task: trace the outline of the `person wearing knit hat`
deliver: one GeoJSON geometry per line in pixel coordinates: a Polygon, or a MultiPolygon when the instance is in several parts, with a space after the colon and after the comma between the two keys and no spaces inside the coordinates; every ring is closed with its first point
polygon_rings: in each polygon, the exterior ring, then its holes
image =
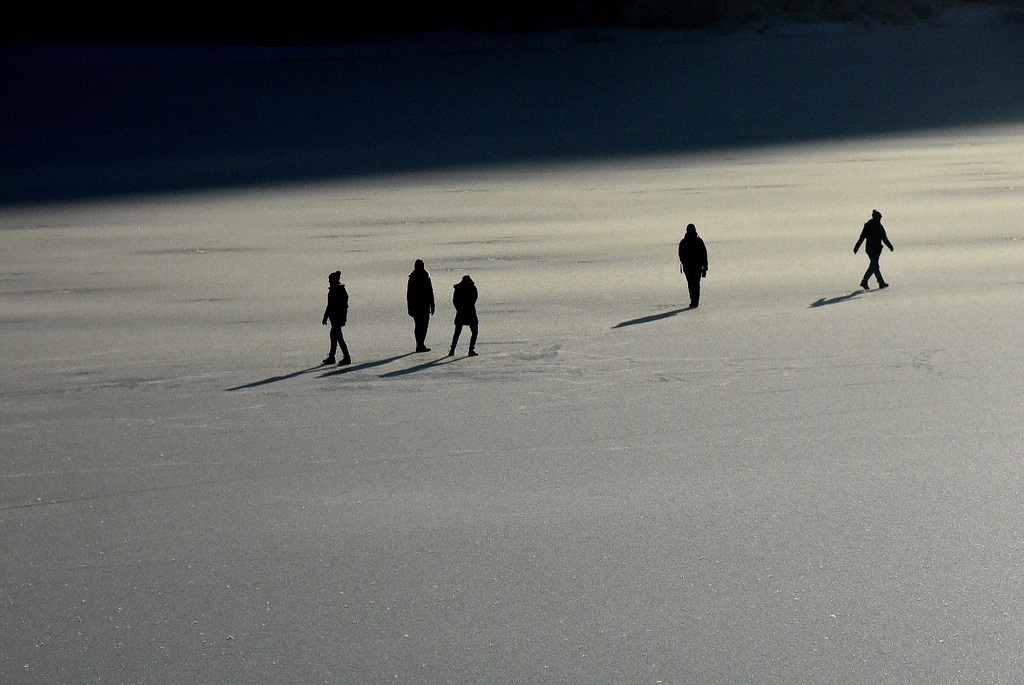
{"type": "Polygon", "coordinates": [[[341,330],[347,321],[348,295],[344,285],[340,283],[341,271],[335,271],[328,275],[329,286],[327,306],[324,312],[322,323],[324,326],[331,322],[330,337],[330,351],[328,356],[323,360],[323,364],[335,364],[335,351],[339,346],[343,356],[338,365],[347,365],[351,363],[348,349],[341,330]]]}
{"type": "Polygon", "coordinates": [[[860,284],[863,289],[869,289],[868,280],[872,275],[876,278],[879,290],[888,287],[888,283],[884,280],[880,271],[879,262],[883,244],[893,251],[893,247],[880,220],[882,216],[878,210],[873,210],[871,219],[865,223],[861,234],[854,248],[855,255],[863,242],[865,246],[865,251],[869,258],[869,266],[860,284]]]}

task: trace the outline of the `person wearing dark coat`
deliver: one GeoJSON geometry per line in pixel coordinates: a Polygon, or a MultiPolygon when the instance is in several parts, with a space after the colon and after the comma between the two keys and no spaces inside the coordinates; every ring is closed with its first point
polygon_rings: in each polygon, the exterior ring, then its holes
{"type": "Polygon", "coordinates": [[[323,364],[334,364],[336,348],[340,347],[343,357],[338,365],[347,365],[351,363],[349,352],[342,334],[342,327],[347,323],[348,295],[344,285],[340,283],[341,271],[335,271],[328,276],[329,286],[327,306],[324,312],[322,324],[326,326],[329,320],[331,324],[330,333],[330,351],[328,356],[323,360],[323,364]]]}
{"type": "Polygon", "coordinates": [[[708,264],[706,246],[697,233],[695,227],[692,223],[687,226],[685,234],[679,245],[679,257],[681,269],[685,276],[687,281],[690,299],[690,309],[699,307],[700,291],[700,280],[707,276],[708,264]]]}
{"type": "Polygon", "coordinates": [[[469,327],[471,332],[468,355],[477,356],[475,349],[478,332],[478,320],[475,307],[478,295],[475,284],[469,275],[465,275],[460,282],[454,285],[453,301],[456,311],[456,316],[454,322],[455,328],[450,351],[448,356],[454,356],[459,337],[464,325],[469,327]]]}
{"type": "Polygon", "coordinates": [[[880,271],[879,262],[883,244],[893,251],[893,247],[887,236],[884,228],[880,221],[882,214],[877,210],[873,210],[871,219],[865,223],[861,234],[854,248],[855,255],[863,242],[865,246],[865,251],[869,258],[869,266],[860,284],[863,289],[869,289],[868,280],[873,274],[876,278],[879,289],[887,288],[889,284],[885,282],[880,271]]]}
{"type": "Polygon", "coordinates": [[[407,290],[407,296],[408,314],[414,318],[415,326],[416,352],[429,352],[430,348],[426,347],[425,342],[430,317],[435,311],[434,295],[429,274],[425,269],[423,261],[418,259],[415,263],[413,272],[409,275],[407,290]]]}

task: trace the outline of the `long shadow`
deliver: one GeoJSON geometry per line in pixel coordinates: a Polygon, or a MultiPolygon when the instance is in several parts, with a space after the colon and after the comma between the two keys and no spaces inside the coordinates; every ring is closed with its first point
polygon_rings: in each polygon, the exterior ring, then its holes
{"type": "Polygon", "coordinates": [[[567,42],[552,49],[547,37],[494,35],[486,45],[451,45],[440,33],[375,55],[373,45],[248,47],[207,45],[78,45],[12,46],[0,52],[0,205],[223,188],[476,166],[629,158],[867,136],[1024,120],[1024,88],[1019,88],[1024,58],[1013,26],[987,26],[951,30],[908,28],[895,39],[886,31],[863,31],[782,41],[775,36],[646,42],[620,36],[597,42],[567,42]],[[900,107],[877,107],[894,93],[900,93],[900,107]],[[970,61],[948,58],[970,53],[970,61]],[[916,68],[905,68],[908,53],[916,68]],[[848,84],[858,83],[855,97],[848,84]]]}
{"type": "Polygon", "coordinates": [[[688,307],[662,313],[638,318],[621,322],[611,328],[617,329],[656,321],[672,317],[688,310],[692,308],[688,307]]]}
{"type": "Polygon", "coordinates": [[[809,308],[815,308],[835,304],[853,299],[867,291],[864,290],[857,290],[849,294],[832,298],[821,298],[810,305],[809,308]]]}
{"type": "Polygon", "coordinates": [[[404,369],[401,369],[381,374],[380,378],[391,378],[398,377],[415,373],[431,368],[448,364],[456,361],[460,357],[450,357],[446,356],[404,369]]]}
{"type": "Polygon", "coordinates": [[[407,357],[411,356],[416,353],[410,352],[384,359],[346,366],[340,366],[332,370],[321,375],[320,378],[325,378],[353,372],[360,370],[386,365],[407,357]]]}
{"type": "Polygon", "coordinates": [[[253,388],[298,377],[315,371],[324,368],[323,364],[305,369],[288,374],[274,376],[258,381],[226,389],[226,391],[234,391],[253,388]]]}
{"type": "Polygon", "coordinates": [[[331,369],[321,375],[320,378],[333,376],[357,370],[382,366],[412,355],[411,352],[384,359],[367,362],[352,366],[336,367],[321,364],[288,374],[284,374],[245,384],[226,389],[226,391],[234,391],[254,388],[294,378],[320,370],[331,369]]]}

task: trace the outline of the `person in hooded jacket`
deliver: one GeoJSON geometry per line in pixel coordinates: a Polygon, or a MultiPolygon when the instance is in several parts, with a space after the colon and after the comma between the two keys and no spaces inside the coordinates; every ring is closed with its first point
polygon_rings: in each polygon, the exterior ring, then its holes
{"type": "Polygon", "coordinates": [[[430,316],[435,313],[434,295],[431,280],[422,260],[416,259],[414,269],[409,275],[407,290],[407,298],[408,314],[414,318],[415,326],[416,352],[429,352],[430,348],[426,347],[425,342],[430,316]]]}
{"type": "Polygon", "coordinates": [[[881,274],[879,266],[879,262],[883,244],[893,251],[894,249],[887,237],[886,232],[880,221],[882,214],[877,210],[873,210],[871,219],[865,223],[861,234],[854,248],[855,255],[863,242],[865,246],[865,251],[869,258],[869,266],[860,284],[863,289],[869,289],[868,280],[870,276],[874,275],[877,281],[879,290],[888,287],[881,274]]]}
{"type": "Polygon", "coordinates": [[[708,268],[708,260],[706,246],[696,231],[695,225],[691,223],[687,226],[684,238],[680,241],[678,253],[682,271],[687,281],[690,299],[690,309],[699,307],[700,291],[700,282],[702,278],[706,277],[708,268]]]}
{"type": "Polygon", "coordinates": [[[336,271],[328,275],[329,286],[327,306],[324,312],[322,324],[326,326],[329,320],[331,324],[330,333],[330,353],[323,361],[324,364],[334,364],[336,348],[340,347],[343,357],[338,365],[347,365],[351,363],[348,349],[342,334],[342,327],[347,323],[348,295],[344,285],[340,283],[341,271],[336,271]]]}
{"type": "Polygon", "coordinates": [[[453,301],[456,311],[456,316],[454,322],[455,328],[450,351],[448,356],[454,356],[456,348],[463,326],[469,326],[471,333],[468,356],[477,356],[475,349],[478,332],[478,320],[475,306],[478,294],[475,284],[469,275],[465,275],[460,282],[454,285],[453,301]]]}

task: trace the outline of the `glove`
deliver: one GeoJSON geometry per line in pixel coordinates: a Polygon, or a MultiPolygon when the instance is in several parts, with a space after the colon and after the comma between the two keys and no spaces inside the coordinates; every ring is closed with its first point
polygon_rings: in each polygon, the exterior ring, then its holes
{"type": "Polygon", "coordinates": [[[322,325],[327,325],[328,321],[327,317],[326,319],[325,317],[322,322],[322,325]]]}

